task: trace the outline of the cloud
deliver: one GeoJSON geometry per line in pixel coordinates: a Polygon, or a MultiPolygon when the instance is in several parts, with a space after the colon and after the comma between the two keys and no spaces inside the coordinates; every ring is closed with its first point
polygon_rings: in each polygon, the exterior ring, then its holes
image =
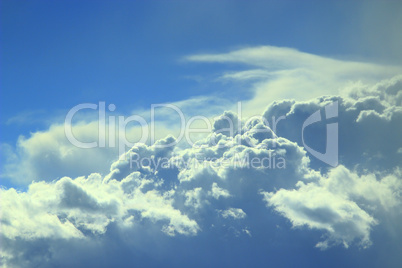
{"type": "MultiPolygon", "coordinates": [[[[251,234],[264,232],[263,222],[273,216],[270,208],[289,220],[293,227],[320,230],[325,239],[321,241],[315,241],[317,247],[324,249],[341,244],[348,248],[355,244],[365,247],[372,245],[371,233],[379,226],[384,215],[399,213],[402,188],[400,170],[396,164],[369,174],[366,169],[356,169],[356,164],[349,163],[349,157],[365,151],[340,151],[340,162],[345,164],[332,169],[322,167],[323,174],[312,168],[312,160],[302,146],[290,139],[298,141],[291,129],[278,128],[277,137],[262,118],[284,113],[293,127],[297,128],[309,114],[336,100],[340,102],[340,123],[352,122],[350,132],[364,122],[373,129],[384,128],[386,123],[395,123],[395,113],[400,111],[386,101],[389,97],[369,96],[357,99],[337,97],[318,98],[307,102],[289,101],[276,102],[269,105],[263,117],[247,122],[241,120],[237,132],[219,131],[227,128],[226,118],[237,119],[236,113],[228,112],[216,118],[215,129],[206,137],[197,141],[196,146],[185,148],[177,146],[160,147],[176,140],[170,136],[158,141],[154,145],[136,144],[118,160],[112,163],[108,175],[94,173],[88,176],[72,178],[66,177],[49,182],[32,182],[26,192],[18,192],[12,188],[1,190],[2,231],[1,236],[3,242],[2,253],[4,263],[19,263],[17,251],[29,256],[30,244],[46,241],[42,248],[46,253],[63,243],[92,243],[101,237],[132,245],[131,238],[124,242],[112,232],[129,233],[135,238],[142,232],[149,232],[157,241],[169,237],[196,237],[200,235],[215,236],[214,232],[232,239],[254,238],[251,234]]],[[[384,154],[384,162],[391,152],[379,146],[371,148],[365,141],[356,139],[353,146],[384,154]]],[[[42,265],[49,265],[55,260],[50,255],[49,259],[34,259],[42,265]]],[[[379,132],[381,137],[388,132],[379,132]]],[[[391,141],[397,144],[397,139],[391,141]]]]}
{"type": "Polygon", "coordinates": [[[222,198],[226,198],[230,197],[230,193],[228,191],[217,186],[217,183],[213,182],[215,183],[212,183],[212,187],[211,192],[208,192],[216,199],[218,199],[222,197],[222,198]]]}
{"type": "MultiPolygon", "coordinates": [[[[338,101],[339,119],[339,145],[340,161],[349,168],[368,169],[379,171],[385,170],[392,171],[402,160],[401,156],[397,150],[402,147],[402,142],[399,137],[402,132],[402,110],[395,102],[395,96],[402,92],[400,82],[402,77],[398,76],[389,80],[385,80],[372,86],[364,86],[360,85],[348,89],[347,97],[333,96],[326,96],[309,101],[298,102],[290,100],[275,101],[264,111],[264,117],[271,122],[270,118],[278,118],[285,114],[286,119],[279,121],[275,128],[276,134],[303,145],[301,131],[303,122],[315,111],[323,108],[331,102],[338,101]],[[364,156],[364,161],[360,158],[364,156]]],[[[324,150],[325,141],[325,121],[310,126],[305,131],[305,143],[312,148],[324,150]],[[323,133],[323,135],[316,135],[316,133],[323,133]]],[[[316,164],[315,158],[312,158],[313,164],[316,164]]]]}
{"type": "MultiPolygon", "coordinates": [[[[261,114],[270,102],[292,98],[297,101],[305,101],[325,95],[338,95],[357,99],[370,96],[400,107],[402,96],[400,85],[402,70],[399,66],[389,66],[362,62],[341,60],[302,52],[295,49],[269,46],[260,47],[249,47],[219,54],[199,54],[185,57],[186,61],[201,63],[235,63],[242,64],[246,70],[224,71],[220,74],[222,81],[243,81],[241,92],[249,92],[250,98],[242,100],[239,117],[243,120],[261,114]]],[[[34,132],[28,137],[21,136],[16,145],[2,144],[3,167],[2,178],[10,180],[12,185],[23,185],[36,180],[51,180],[65,176],[74,177],[88,175],[94,172],[106,174],[110,164],[119,154],[118,146],[83,150],[72,145],[66,138],[63,122],[55,122],[46,130],[34,132]]],[[[195,115],[204,116],[222,130],[227,122],[224,117],[231,117],[231,111],[237,111],[236,103],[222,96],[200,96],[172,103],[179,108],[187,119],[195,115]],[[225,110],[229,110],[227,114],[223,114],[220,121],[213,118],[225,110]]],[[[156,132],[155,139],[161,139],[169,135],[180,136],[181,117],[174,109],[161,107],[155,109],[156,132]]],[[[74,116],[72,128],[77,140],[88,142],[99,141],[98,121],[89,112],[83,113],[81,111],[74,116]]],[[[134,123],[129,123],[120,139],[128,142],[124,144],[126,150],[143,137],[145,129],[134,123]]],[[[150,109],[144,110],[136,109],[131,114],[142,116],[146,122],[150,123],[150,109]]],[[[200,120],[194,120],[192,127],[205,128],[205,124],[200,120]]],[[[106,144],[109,144],[109,125],[107,121],[106,126],[106,144]]],[[[205,133],[191,135],[196,140],[206,137],[205,133]]],[[[224,95],[229,96],[234,94],[220,85],[224,95]]],[[[112,115],[118,123],[119,113],[107,113],[106,118],[112,115]]],[[[116,126],[114,133],[117,138],[120,132],[116,126]]],[[[99,111],[92,111],[94,116],[99,111]]]]}
{"type": "Polygon", "coordinates": [[[338,75],[347,73],[351,76],[362,72],[375,72],[379,70],[387,74],[390,70],[397,71],[401,69],[394,67],[390,67],[375,65],[375,64],[352,61],[345,61],[323,57],[299,51],[295,49],[283,47],[265,46],[261,46],[259,47],[251,47],[220,54],[203,54],[187,56],[185,59],[189,61],[200,62],[217,62],[219,63],[234,62],[246,64],[254,66],[262,67],[266,70],[270,71],[291,70],[316,70],[324,67],[323,72],[326,73],[334,73],[338,75]]]}
{"type": "Polygon", "coordinates": [[[368,175],[360,177],[356,174],[351,172],[342,165],[330,171],[327,177],[322,177],[315,182],[306,183],[302,181],[297,183],[297,189],[288,190],[282,189],[275,192],[262,192],[265,201],[277,211],[289,219],[294,227],[306,226],[312,229],[321,229],[327,231],[327,237],[324,241],[317,243],[317,247],[325,249],[332,244],[337,244],[341,243],[347,248],[354,240],[358,239],[361,246],[366,247],[371,244],[370,237],[370,231],[378,223],[365,209],[371,212],[376,209],[375,206],[379,206],[383,209],[387,210],[393,210],[401,205],[400,198],[402,186],[400,179],[400,172],[398,171],[379,180],[373,175],[368,175]]]}
{"type": "Polygon", "coordinates": [[[221,80],[235,83],[248,82],[241,87],[252,89],[254,96],[243,103],[245,114],[251,116],[261,113],[267,103],[278,100],[286,99],[307,100],[324,95],[337,95],[352,81],[361,81],[367,84],[374,84],[383,79],[389,79],[402,73],[401,67],[375,64],[364,62],[341,60],[329,57],[315,55],[284,47],[261,46],[259,47],[247,47],[225,53],[209,54],[199,54],[187,56],[185,60],[190,62],[227,64],[229,69],[233,63],[246,66],[247,70],[226,71],[221,76],[221,80]]]}
{"type": "Polygon", "coordinates": [[[223,218],[230,218],[230,217],[234,219],[242,219],[246,217],[246,214],[242,209],[238,208],[230,208],[226,210],[220,212],[223,218]]]}
{"type": "MultiPolygon", "coordinates": [[[[54,124],[46,131],[33,133],[28,139],[21,137],[15,151],[6,146],[8,162],[5,169],[7,175],[27,185],[27,191],[18,191],[12,188],[1,188],[1,263],[5,266],[71,267],[80,264],[101,266],[161,265],[176,266],[195,262],[204,267],[213,260],[215,266],[250,264],[250,256],[255,256],[256,265],[274,260],[278,263],[295,264],[289,254],[308,254],[310,260],[317,254],[313,245],[323,250],[342,245],[354,254],[354,248],[380,248],[388,244],[395,253],[400,243],[401,201],[402,188],[400,167],[402,143],[399,137],[402,132],[401,76],[393,76],[394,68],[363,63],[339,61],[283,48],[261,47],[245,49],[224,54],[190,56],[187,60],[209,62],[239,62],[253,66],[251,71],[225,72],[221,78],[255,82],[255,97],[246,102],[241,111],[245,117],[235,113],[231,103],[213,104],[210,98],[201,99],[206,109],[192,101],[180,103],[188,117],[204,113],[208,120],[214,119],[209,132],[197,137],[193,146],[175,142],[170,130],[177,131],[178,123],[171,117],[176,111],[161,112],[158,126],[159,134],[155,143],[136,143],[118,159],[116,148],[79,149],[71,145],[64,135],[64,125],[54,124]],[[303,122],[313,113],[336,101],[339,105],[337,121],[339,125],[339,167],[332,168],[305,151],[301,134],[303,122]],[[312,91],[302,98],[293,87],[299,84],[302,92],[314,84],[312,91]],[[271,101],[288,89],[293,98],[271,101]],[[315,96],[326,84],[331,84],[326,96],[315,96]],[[362,76],[362,82],[351,82],[346,80],[362,76]],[[274,85],[278,87],[277,93],[270,91],[274,85]],[[228,109],[218,117],[216,111],[228,109]]],[[[326,122],[322,121],[306,128],[304,143],[318,151],[325,151],[326,122]]],[[[73,133],[82,141],[95,141],[99,136],[97,120],[73,122],[73,133]]],[[[135,138],[140,129],[127,126],[128,137],[135,138]]],[[[369,264],[373,257],[362,261],[369,264]]]]}
{"type": "MultiPolygon", "coordinates": [[[[29,137],[20,136],[15,146],[8,144],[1,144],[1,154],[4,159],[2,166],[3,171],[1,177],[6,180],[10,180],[12,185],[25,185],[35,181],[45,180],[49,181],[66,176],[74,177],[88,175],[95,172],[103,174],[107,174],[109,170],[109,165],[123,152],[128,150],[145,136],[145,143],[149,143],[151,138],[151,110],[136,110],[132,112],[145,120],[146,126],[139,126],[135,120],[119,128],[119,116],[125,120],[129,117],[116,113],[106,113],[105,131],[104,140],[106,146],[99,146],[89,149],[81,148],[72,143],[66,136],[66,124],[58,122],[54,123],[46,130],[31,133],[29,137]],[[114,123],[109,122],[110,117],[114,118],[114,123]],[[110,143],[112,138],[115,144],[110,143]]],[[[187,117],[194,116],[197,112],[204,111],[203,116],[215,116],[217,112],[229,106],[225,100],[207,97],[195,98],[168,104],[174,107],[158,107],[154,108],[155,135],[154,140],[162,139],[169,135],[179,135],[182,121],[180,116],[187,117]],[[180,115],[174,108],[180,109],[180,115]]],[[[90,113],[84,110],[76,113],[71,124],[72,134],[77,141],[84,143],[90,143],[95,142],[99,145],[102,138],[99,131],[99,121],[96,117],[100,111],[95,110],[90,113]]],[[[196,128],[204,128],[201,122],[195,122],[190,126],[196,128]]],[[[190,137],[194,139],[207,135],[202,134],[190,137]]]]}

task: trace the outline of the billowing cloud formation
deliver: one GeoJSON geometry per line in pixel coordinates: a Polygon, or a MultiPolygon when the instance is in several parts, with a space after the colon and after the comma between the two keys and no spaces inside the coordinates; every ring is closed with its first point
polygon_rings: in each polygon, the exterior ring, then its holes
{"type": "MultiPolygon", "coordinates": [[[[110,131],[109,120],[105,124],[105,140],[108,146],[99,146],[89,149],[84,149],[74,145],[66,136],[66,127],[65,122],[51,124],[49,129],[32,133],[30,137],[20,136],[15,147],[8,144],[0,144],[0,152],[4,160],[0,177],[7,179],[12,178],[13,183],[21,185],[27,184],[33,181],[44,180],[49,181],[66,176],[74,177],[91,174],[95,172],[106,173],[109,169],[110,164],[119,156],[119,141],[126,146],[124,151],[130,149],[132,145],[140,140],[143,135],[143,128],[133,123],[123,126],[121,130],[117,123],[121,114],[111,112],[110,116],[114,117],[116,124],[112,127],[115,131],[110,131]],[[115,134],[115,146],[109,146],[110,132],[115,134]]],[[[96,117],[99,111],[99,103],[95,104],[98,110],[85,109],[74,114],[72,122],[72,134],[77,141],[85,143],[100,142],[99,126],[96,117]],[[88,110],[94,113],[86,113],[88,110]]],[[[223,99],[216,99],[208,97],[195,97],[184,101],[179,101],[171,104],[180,109],[184,117],[190,117],[198,114],[203,106],[203,116],[214,116],[228,107],[227,102],[223,99]]],[[[168,135],[179,135],[181,116],[173,109],[160,107],[155,109],[154,121],[156,126],[155,139],[161,139],[168,135]]],[[[150,132],[150,110],[134,110],[133,114],[141,116],[148,124],[148,132],[150,132]]],[[[147,140],[149,142],[150,134],[147,140]]]]}
{"type": "MultiPolygon", "coordinates": [[[[335,59],[306,53],[293,49],[269,46],[250,47],[219,54],[208,54],[192,55],[185,58],[189,62],[222,64],[231,63],[243,64],[249,67],[244,70],[230,69],[221,74],[219,81],[224,81],[225,85],[219,85],[219,91],[224,91],[218,96],[200,96],[173,103],[182,110],[185,116],[202,115],[212,119],[224,110],[237,111],[236,101],[242,99],[242,118],[260,115],[270,102],[277,101],[279,107],[274,107],[265,114],[272,128],[272,115],[278,114],[282,116],[287,114],[292,105],[286,105],[288,98],[298,102],[297,107],[305,106],[302,101],[309,103],[311,99],[315,99],[324,95],[350,97],[364,103],[356,105],[367,105],[363,110],[361,128],[355,138],[361,137],[360,133],[373,133],[374,139],[381,135],[395,133],[394,141],[397,137],[397,131],[390,131],[389,128],[397,127],[393,122],[399,118],[394,117],[392,123],[384,123],[384,128],[376,129],[383,133],[377,133],[370,129],[370,122],[380,115],[385,117],[398,111],[401,104],[401,67],[335,59]],[[224,87],[229,83],[229,90],[224,87]]],[[[35,132],[29,137],[20,136],[16,146],[1,144],[3,170],[1,178],[12,179],[14,183],[25,184],[40,180],[50,181],[65,176],[75,177],[95,173],[106,173],[110,165],[119,155],[116,147],[94,148],[90,150],[77,148],[66,138],[64,122],[59,122],[51,125],[48,130],[35,132]]],[[[178,136],[180,127],[180,118],[175,110],[169,109],[156,109],[157,139],[161,139],[170,134],[178,136]]],[[[74,118],[73,132],[78,140],[86,142],[99,141],[98,122],[80,111],[74,118]]],[[[299,117],[292,121],[289,113],[286,121],[279,121],[276,132],[292,141],[296,141],[300,145],[299,128],[294,125],[294,120],[302,124],[303,120],[299,117]],[[290,126],[285,130],[281,129],[290,126]]],[[[138,141],[141,136],[141,129],[129,123],[124,132],[124,138],[133,142],[138,141]]],[[[228,122],[225,118],[232,118],[233,112],[227,112],[221,115],[221,120],[216,120],[211,128],[221,128],[225,136],[236,133],[225,133],[228,122]]],[[[348,125],[342,124],[339,131],[347,131],[349,124],[354,124],[355,116],[352,111],[348,109],[349,119],[348,125]]],[[[133,110],[133,114],[142,116],[149,122],[150,110],[133,110]]],[[[341,147],[356,143],[341,141],[341,147]]],[[[342,105],[347,109],[351,104],[346,100],[342,105]]],[[[311,104],[311,111],[320,105],[311,104]]],[[[360,151],[352,158],[357,161],[360,151]]],[[[383,146],[395,146],[390,142],[383,146]]],[[[307,115],[309,111],[307,110],[300,117],[307,115]]],[[[109,114],[118,117],[117,112],[109,114]]],[[[381,157],[371,154],[371,158],[381,157]]],[[[394,157],[394,164],[398,162],[394,157]]],[[[97,111],[93,111],[96,116],[97,111]]]]}
{"type": "MultiPolygon", "coordinates": [[[[384,170],[388,169],[390,171],[402,163],[402,156],[401,152],[402,144],[400,137],[402,130],[402,108],[400,104],[400,97],[402,90],[402,76],[398,76],[388,80],[383,81],[372,86],[355,85],[345,90],[349,98],[337,96],[318,98],[312,101],[300,102],[286,100],[274,102],[264,113],[264,117],[268,120],[272,117],[276,118],[286,114],[286,119],[276,125],[276,135],[285,137],[302,145],[302,137],[298,131],[291,131],[295,129],[301,130],[304,121],[315,111],[330,103],[338,101],[339,107],[339,147],[341,162],[349,168],[384,170]]],[[[318,136],[306,134],[325,131],[324,124],[315,124],[306,129],[305,143],[314,148],[325,146],[325,135],[318,136]]]]}
{"type": "Polygon", "coordinates": [[[400,179],[401,175],[399,169],[395,174],[387,176],[378,181],[374,175],[369,175],[360,177],[352,173],[343,166],[339,166],[331,171],[327,177],[321,177],[315,182],[308,182],[298,181],[296,189],[289,190],[285,189],[281,189],[274,193],[262,192],[265,200],[269,206],[273,206],[279,212],[289,219],[294,227],[306,225],[310,228],[322,229],[327,231],[327,240],[317,243],[317,247],[325,249],[332,243],[342,243],[346,248],[356,238],[360,238],[360,244],[364,247],[371,245],[370,236],[370,232],[373,226],[378,222],[370,215],[377,206],[386,211],[392,211],[401,206],[401,197],[402,183],[400,179]],[[364,209],[368,209],[367,213],[364,209]]]}
{"type": "MultiPolygon", "coordinates": [[[[232,101],[203,97],[176,103],[189,116],[204,114],[214,119],[209,133],[198,137],[192,147],[180,143],[169,147],[176,139],[166,134],[176,127],[175,111],[162,112],[158,122],[158,140],[154,145],[137,143],[117,160],[117,148],[79,149],[66,140],[63,124],[53,124],[48,131],[36,132],[28,138],[20,138],[15,151],[2,144],[7,157],[4,172],[17,183],[27,184],[27,191],[1,188],[1,264],[6,267],[70,267],[84,264],[98,267],[167,266],[265,266],[269,262],[279,266],[314,266],[308,260],[314,259],[316,267],[343,266],[338,257],[334,263],[316,256],[320,250],[347,250],[351,255],[368,254],[357,264],[395,265],[401,245],[401,199],[402,189],[400,165],[402,161],[402,76],[395,76],[401,68],[330,59],[285,48],[260,47],[243,49],[222,54],[194,55],[186,58],[193,62],[243,63],[254,69],[224,73],[219,79],[239,83],[248,82],[254,97],[243,102],[243,116],[234,112],[232,101]],[[325,153],[326,125],[334,122],[339,124],[339,165],[333,168],[315,157],[304,147],[325,153]],[[302,136],[303,122],[318,110],[324,116],[325,106],[337,102],[337,117],[315,123],[305,128],[302,136]],[[302,254],[310,257],[297,258],[302,254]]],[[[81,141],[93,141],[99,137],[97,121],[82,121],[74,124],[73,133],[81,141]]],[[[125,134],[132,139],[139,130],[128,126],[125,134]]]]}
{"type": "MultiPolygon", "coordinates": [[[[153,145],[137,144],[111,165],[109,173],[105,175],[94,173],[88,176],[72,178],[66,177],[50,182],[32,182],[26,192],[18,192],[14,189],[1,189],[1,261],[6,266],[68,266],[74,264],[73,260],[66,260],[61,251],[73,248],[82,248],[78,244],[85,245],[90,255],[100,251],[112,251],[113,244],[135,255],[139,261],[145,256],[158,262],[169,253],[155,253],[152,249],[161,243],[175,244],[185,238],[191,241],[228,239],[235,242],[247,240],[255,246],[260,235],[267,233],[272,236],[275,232],[264,225],[274,222],[281,228],[288,228],[278,215],[288,220],[293,228],[317,230],[323,237],[314,241],[317,247],[324,249],[341,244],[346,248],[355,245],[365,248],[376,242],[370,235],[378,228],[388,230],[382,222],[400,221],[402,187],[400,171],[402,111],[400,107],[400,77],[370,87],[356,86],[347,90],[348,97],[323,97],[305,101],[286,100],[274,102],[268,106],[262,117],[242,123],[232,132],[228,130],[228,118],[238,123],[237,114],[226,112],[215,120],[212,132],[189,148],[162,146],[173,142],[174,138],[170,136],[160,140],[153,145]],[[306,117],[335,101],[339,103],[340,166],[332,169],[310,156],[302,146],[301,127],[306,117]],[[274,116],[282,116],[286,116],[273,133],[267,121],[274,116]]],[[[307,133],[305,142],[318,150],[325,142],[325,122],[319,124],[307,133]]],[[[83,257],[76,251],[77,261],[89,261],[88,256],[83,257]]]]}

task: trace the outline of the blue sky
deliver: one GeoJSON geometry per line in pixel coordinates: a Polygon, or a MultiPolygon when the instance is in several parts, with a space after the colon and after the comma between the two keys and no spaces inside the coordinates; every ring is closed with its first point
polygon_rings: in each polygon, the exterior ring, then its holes
{"type": "Polygon", "coordinates": [[[168,102],[186,99],[191,96],[213,93],[223,89],[220,85],[207,86],[195,82],[187,77],[213,76],[220,66],[187,64],[179,61],[181,57],[190,54],[210,52],[225,52],[230,49],[247,46],[267,45],[296,48],[301,51],[320,55],[352,58],[367,61],[373,60],[395,64],[402,59],[399,48],[400,42],[395,43],[397,29],[387,25],[397,22],[396,1],[385,4],[353,2],[316,2],[300,3],[296,1],[261,1],[251,5],[243,1],[208,1],[204,3],[193,1],[152,1],[148,3],[141,1],[123,1],[116,3],[100,0],[96,5],[88,1],[77,4],[47,1],[34,2],[14,1],[2,1],[2,89],[1,118],[2,136],[5,141],[14,142],[17,135],[44,127],[6,124],[7,119],[20,114],[41,111],[48,115],[60,111],[64,111],[81,102],[96,102],[103,99],[116,104],[118,108],[126,111],[135,106],[148,107],[149,103],[168,102]],[[136,96],[129,98],[122,97],[131,91],[136,96]]]}
{"type": "MultiPolygon", "coordinates": [[[[155,267],[175,266],[292,267],[296,265],[303,267],[399,267],[401,263],[402,183],[402,70],[401,3],[397,1],[23,1],[1,1],[1,84],[0,113],[1,195],[0,266],[5,267],[106,267],[110,266],[131,267],[135,263],[155,267]],[[106,132],[107,146],[88,149],[76,147],[66,133],[65,118],[69,111],[81,103],[115,105],[116,111],[107,111],[106,116],[118,117],[141,116],[148,124],[152,104],[169,103],[179,108],[187,121],[198,117],[193,126],[203,128],[210,122],[210,130],[192,136],[200,147],[192,146],[187,139],[172,146],[157,147],[173,141],[183,127],[177,113],[165,108],[156,113],[157,144],[135,143],[144,129],[134,122],[126,125],[123,133],[130,143],[123,144],[125,150],[110,145],[110,136],[115,135],[120,146],[122,129],[106,132]],[[239,167],[223,163],[250,157],[255,160],[272,159],[272,153],[278,164],[282,158],[286,166],[239,167]],[[336,165],[313,152],[325,152],[330,124],[336,122],[336,165]],[[132,158],[152,161],[171,161],[169,168],[157,164],[130,166],[132,158]],[[331,113],[333,117],[305,126],[316,111],[323,119],[331,113]],[[237,127],[232,133],[227,131],[229,117],[237,127]],[[275,127],[272,120],[281,116],[283,120],[275,127]],[[194,165],[199,159],[205,166],[194,165]]],[[[79,141],[99,141],[101,121],[96,110],[80,110],[71,123],[72,132],[79,141]]],[[[115,124],[107,117],[104,127],[108,130],[115,124]]]]}

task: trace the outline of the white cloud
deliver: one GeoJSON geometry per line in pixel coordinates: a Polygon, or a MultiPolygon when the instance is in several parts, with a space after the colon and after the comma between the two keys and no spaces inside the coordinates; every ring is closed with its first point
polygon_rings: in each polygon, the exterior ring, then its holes
{"type": "MultiPolygon", "coordinates": [[[[344,97],[350,96],[356,98],[374,96],[393,105],[400,106],[402,99],[402,92],[400,88],[401,76],[394,76],[402,73],[402,68],[368,63],[340,60],[306,53],[293,49],[268,46],[246,48],[219,54],[204,54],[187,56],[185,60],[197,62],[226,63],[234,62],[252,66],[252,70],[230,71],[222,71],[221,79],[227,81],[247,81],[242,87],[254,94],[253,98],[242,101],[242,119],[261,114],[270,102],[286,99],[294,99],[298,101],[304,101],[324,95],[340,95],[344,97]]],[[[65,137],[63,124],[53,123],[48,130],[33,133],[28,137],[20,137],[18,144],[12,150],[3,150],[6,160],[2,177],[11,180],[18,184],[25,184],[35,180],[51,180],[65,176],[74,177],[88,175],[93,172],[108,173],[108,165],[119,155],[118,148],[96,148],[89,150],[83,150],[72,145],[65,137]]],[[[214,96],[201,96],[172,103],[182,110],[186,118],[196,115],[206,116],[212,122],[214,115],[221,113],[225,110],[237,110],[236,104],[225,98],[214,96]]],[[[156,139],[161,139],[170,134],[177,137],[180,133],[180,118],[176,111],[168,108],[156,108],[156,139]]],[[[78,113],[76,117],[82,121],[73,124],[73,132],[80,141],[98,141],[98,122],[85,114],[78,113]]],[[[129,124],[125,132],[125,138],[133,144],[141,138],[143,128],[129,124]]],[[[142,110],[137,109],[132,113],[141,116],[149,123],[150,117],[150,109],[142,110]]],[[[192,127],[206,128],[202,121],[195,121],[192,127]]],[[[205,134],[195,135],[191,136],[196,140],[203,138],[205,134]]],[[[373,112],[365,111],[362,116],[373,112]]],[[[108,130],[105,137],[108,141],[108,130]]],[[[224,92],[229,95],[233,92],[224,92]]],[[[219,122],[225,123],[223,119],[219,122]]],[[[116,116],[120,114],[110,114],[116,116]]]]}
{"type": "Polygon", "coordinates": [[[402,184],[400,180],[400,173],[398,170],[394,175],[389,175],[378,181],[374,175],[365,175],[360,177],[356,174],[351,172],[341,165],[329,172],[328,177],[321,177],[318,181],[306,183],[302,181],[297,183],[297,189],[288,190],[286,189],[281,189],[275,192],[263,192],[264,198],[268,206],[272,206],[277,211],[290,220],[294,227],[306,226],[313,229],[327,230],[327,239],[317,244],[317,246],[325,250],[329,245],[341,243],[347,248],[354,240],[359,240],[360,245],[364,247],[371,245],[370,236],[371,229],[379,222],[371,215],[376,210],[385,210],[395,214],[401,205],[402,184]]]}
{"type": "Polygon", "coordinates": [[[242,219],[246,217],[246,214],[242,209],[238,208],[229,208],[229,209],[222,211],[220,211],[220,213],[224,219],[225,218],[242,219]]]}
{"type": "MultiPolygon", "coordinates": [[[[143,127],[129,123],[124,131],[118,128],[118,118],[121,114],[106,114],[106,118],[111,115],[115,117],[116,124],[111,131],[108,120],[105,125],[105,147],[98,146],[90,149],[83,149],[72,144],[65,134],[65,124],[53,122],[47,130],[34,132],[28,137],[20,136],[15,147],[8,144],[1,144],[4,169],[2,178],[10,180],[15,184],[23,185],[36,181],[45,180],[49,181],[66,176],[75,177],[88,175],[94,172],[105,174],[109,171],[109,165],[120,155],[119,140],[123,146],[123,152],[128,150],[145,135],[147,134],[146,144],[150,142],[151,132],[150,110],[137,110],[132,113],[142,117],[148,125],[143,127]],[[115,139],[115,144],[110,146],[109,133],[114,133],[115,139]]],[[[186,118],[194,115],[198,112],[204,111],[203,115],[211,117],[228,106],[226,100],[206,97],[201,97],[173,103],[172,104],[180,109],[186,118]]],[[[159,107],[155,109],[155,140],[163,139],[168,135],[179,135],[181,125],[180,116],[174,109],[159,107]]],[[[71,128],[75,139],[83,143],[95,142],[99,144],[100,140],[98,120],[87,114],[77,113],[78,122],[73,121],[71,128]]],[[[190,126],[194,128],[204,128],[201,122],[195,122],[190,126]]],[[[196,139],[207,135],[203,134],[191,138],[196,139]]],[[[99,111],[93,111],[97,115],[99,111]]]]}
{"type": "Polygon", "coordinates": [[[215,181],[213,184],[212,182],[212,188],[210,192],[208,193],[211,194],[215,199],[219,199],[220,197],[225,198],[227,198],[231,196],[229,192],[226,190],[219,187],[215,181]]]}
{"type": "Polygon", "coordinates": [[[307,100],[324,95],[338,95],[341,89],[345,88],[351,81],[363,81],[364,83],[373,84],[382,79],[387,79],[402,73],[402,68],[398,66],[391,66],[381,65],[363,62],[340,60],[327,57],[314,55],[289,48],[269,46],[261,46],[259,47],[249,47],[224,53],[216,54],[204,54],[190,55],[185,58],[187,61],[209,63],[240,63],[253,68],[257,67],[258,69],[235,71],[228,71],[223,74],[221,79],[229,81],[249,81],[255,95],[252,99],[244,103],[245,115],[252,115],[259,114],[265,107],[268,103],[277,100],[286,99],[307,100]]]}
{"type": "MultiPolygon", "coordinates": [[[[276,227],[284,217],[300,230],[313,229],[323,236],[322,242],[314,236],[310,237],[319,248],[324,249],[340,244],[349,247],[357,244],[366,248],[372,243],[382,243],[371,236],[378,230],[387,233],[395,232],[395,223],[400,224],[401,194],[402,190],[400,164],[402,146],[400,138],[402,121],[400,76],[383,79],[394,74],[398,68],[330,59],[284,48],[262,47],[239,50],[225,54],[189,56],[191,61],[239,62],[254,66],[250,71],[226,72],[221,78],[255,82],[255,97],[242,106],[245,115],[254,115],[265,110],[261,117],[247,122],[232,111],[227,111],[215,118],[211,132],[198,138],[193,148],[182,144],[160,149],[156,145],[136,144],[117,161],[116,149],[78,149],[70,144],[64,134],[64,126],[56,123],[46,131],[33,133],[29,138],[20,138],[16,152],[5,145],[9,159],[4,172],[14,179],[29,185],[27,192],[18,192],[13,189],[1,189],[1,217],[2,261],[12,266],[55,266],[63,260],[62,248],[87,246],[97,251],[111,249],[114,244],[125,245],[127,252],[141,252],[148,256],[164,259],[154,251],[170,249],[172,244],[192,241],[204,248],[203,239],[217,242],[222,238],[236,244],[237,239],[256,239],[255,250],[261,245],[258,235],[268,235],[274,244],[283,238],[275,238],[276,227]],[[307,117],[333,101],[339,101],[339,161],[342,165],[332,169],[310,156],[301,145],[301,126],[307,117]],[[285,115],[273,133],[271,117],[285,115]],[[329,89],[324,93],[340,93],[337,95],[308,99],[322,92],[322,86],[329,89]],[[230,125],[228,118],[235,121],[233,132],[227,130],[230,125]],[[286,95],[293,99],[271,101],[286,95]],[[362,82],[347,82],[357,77],[362,77],[362,82]]],[[[180,104],[189,116],[204,112],[210,120],[220,110],[233,108],[232,103],[214,104],[211,98],[200,98],[203,102],[199,105],[194,101],[184,101],[180,104]]],[[[172,129],[177,131],[177,124],[169,112],[159,120],[158,131],[162,138],[156,144],[168,144],[175,140],[170,134],[172,129]]],[[[98,138],[97,121],[75,123],[73,131],[79,139],[91,141],[98,138]]],[[[305,139],[311,147],[318,148],[325,143],[325,122],[305,139]]],[[[128,129],[128,136],[135,138],[139,128],[128,129]]]]}

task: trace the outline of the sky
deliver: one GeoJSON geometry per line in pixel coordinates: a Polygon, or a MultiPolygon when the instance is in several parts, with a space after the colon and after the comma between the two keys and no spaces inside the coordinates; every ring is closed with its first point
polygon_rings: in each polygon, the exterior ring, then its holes
{"type": "Polygon", "coordinates": [[[259,267],[357,267],[399,267],[402,263],[401,201],[402,185],[402,38],[400,34],[402,5],[399,1],[59,1],[3,1],[1,5],[0,126],[0,222],[0,266],[5,267],[134,267],[208,266],[259,267]],[[93,148],[81,148],[91,143],[93,148]]]}

